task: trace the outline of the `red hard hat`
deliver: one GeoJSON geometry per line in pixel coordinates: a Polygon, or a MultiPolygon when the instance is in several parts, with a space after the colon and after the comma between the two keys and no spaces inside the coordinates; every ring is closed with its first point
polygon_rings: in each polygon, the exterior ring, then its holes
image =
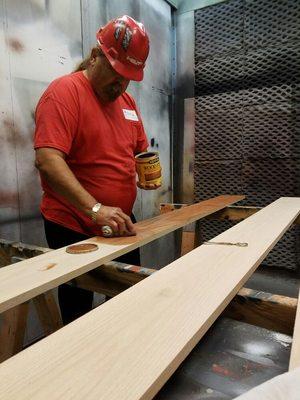
{"type": "Polygon", "coordinates": [[[108,22],[104,27],[100,28],[96,35],[98,44],[113,68],[117,72],[124,77],[130,80],[141,81],[143,78],[143,71],[149,52],[149,39],[143,24],[126,15],[125,15],[108,22]]]}

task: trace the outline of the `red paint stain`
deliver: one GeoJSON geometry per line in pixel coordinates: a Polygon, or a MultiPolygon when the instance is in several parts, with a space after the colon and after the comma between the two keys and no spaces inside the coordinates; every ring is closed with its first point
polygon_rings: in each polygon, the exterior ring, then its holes
{"type": "Polygon", "coordinates": [[[0,202],[1,206],[9,206],[14,207],[14,206],[18,201],[18,193],[14,192],[0,192],[0,202]]]}
{"type": "Polygon", "coordinates": [[[212,371],[220,375],[237,379],[237,375],[232,371],[222,366],[217,364],[213,364],[212,367],[212,371]]]}
{"type": "Polygon", "coordinates": [[[136,266],[132,266],[129,268],[127,269],[133,272],[139,272],[140,271],[140,267],[136,266]]]}
{"type": "Polygon", "coordinates": [[[21,131],[16,125],[13,120],[9,118],[5,118],[4,120],[3,118],[3,124],[6,134],[6,141],[11,144],[17,143],[24,146],[27,141],[27,139],[23,136],[21,131]]]}

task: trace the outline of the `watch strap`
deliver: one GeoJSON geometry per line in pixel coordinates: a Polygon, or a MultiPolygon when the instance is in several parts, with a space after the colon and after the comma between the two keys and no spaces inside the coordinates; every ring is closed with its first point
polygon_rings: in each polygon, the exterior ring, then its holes
{"type": "Polygon", "coordinates": [[[91,219],[95,222],[96,222],[97,214],[100,211],[102,203],[101,205],[101,203],[97,203],[92,207],[91,214],[91,219]]]}

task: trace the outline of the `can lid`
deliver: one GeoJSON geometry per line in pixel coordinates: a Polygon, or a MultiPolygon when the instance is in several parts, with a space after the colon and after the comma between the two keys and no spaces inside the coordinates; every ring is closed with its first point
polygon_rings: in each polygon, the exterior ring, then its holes
{"type": "Polygon", "coordinates": [[[98,246],[97,244],[87,243],[83,243],[85,244],[80,244],[68,246],[66,249],[66,252],[72,254],[79,254],[91,252],[98,250],[98,246]]]}
{"type": "Polygon", "coordinates": [[[156,157],[158,156],[158,152],[150,151],[152,152],[144,152],[140,153],[135,156],[136,159],[142,159],[156,157]]]}

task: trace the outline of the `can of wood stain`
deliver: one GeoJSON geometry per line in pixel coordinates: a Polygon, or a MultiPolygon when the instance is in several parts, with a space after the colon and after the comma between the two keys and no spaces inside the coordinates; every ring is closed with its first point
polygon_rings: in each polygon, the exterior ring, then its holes
{"type": "Polygon", "coordinates": [[[158,186],[162,185],[161,164],[160,166],[159,156],[158,152],[144,152],[135,156],[136,162],[136,168],[140,185],[154,184],[158,186]]]}

